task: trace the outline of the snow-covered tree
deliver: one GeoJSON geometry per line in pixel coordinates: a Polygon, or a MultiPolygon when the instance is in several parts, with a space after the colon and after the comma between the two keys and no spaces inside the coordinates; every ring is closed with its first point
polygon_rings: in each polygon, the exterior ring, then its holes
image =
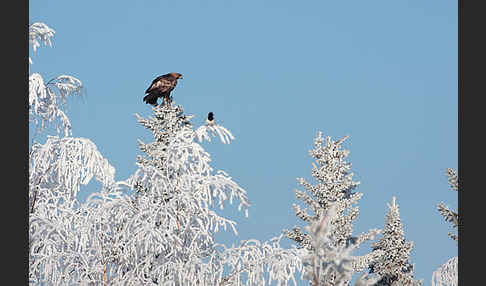
{"type": "Polygon", "coordinates": [[[403,227],[395,197],[393,197],[391,205],[387,204],[389,210],[387,214],[384,228],[382,232],[382,236],[377,242],[372,244],[373,250],[382,250],[383,254],[370,264],[370,273],[376,273],[382,277],[376,284],[376,286],[418,286],[422,284],[422,280],[414,280],[413,275],[413,271],[414,265],[410,264],[410,253],[413,247],[413,242],[407,242],[404,237],[403,227]]]}
{"type": "MultiPolygon", "coordinates": [[[[336,248],[343,249],[351,245],[358,247],[365,241],[371,240],[373,236],[379,233],[377,228],[353,237],[353,222],[357,217],[359,213],[358,207],[353,207],[364,194],[353,191],[360,183],[352,180],[353,175],[350,171],[351,165],[346,159],[350,151],[342,149],[342,144],[347,137],[334,141],[328,135],[325,139],[325,145],[323,146],[324,139],[319,131],[314,142],[314,148],[309,151],[311,157],[315,159],[316,164],[313,163],[312,177],[316,180],[318,184],[312,185],[302,178],[297,180],[308,192],[295,190],[297,198],[302,200],[313,214],[311,214],[294,203],[293,208],[299,218],[309,224],[314,223],[334,204],[336,214],[330,222],[332,229],[332,242],[336,248]]],[[[295,226],[292,231],[283,230],[287,237],[297,242],[299,246],[308,250],[313,250],[311,235],[303,232],[299,227],[295,226]]],[[[353,260],[353,271],[358,273],[364,270],[372,260],[378,256],[379,252],[375,251],[353,260]]],[[[335,285],[336,272],[330,271],[326,277],[319,281],[320,285],[335,285]]]]}
{"type": "Polygon", "coordinates": [[[228,143],[234,136],[222,126],[202,126],[195,130],[190,122],[191,117],[184,114],[181,106],[165,105],[154,109],[154,117],[147,119],[137,116],[139,122],[153,133],[155,141],[147,144],[139,140],[139,148],[146,156],[137,157],[138,171],[125,182],[137,192],[131,202],[131,208],[120,219],[120,238],[124,248],[120,255],[120,262],[125,268],[122,280],[131,282],[124,285],[137,285],[150,282],[177,285],[192,283],[203,285],[216,283],[219,275],[216,261],[209,262],[216,252],[213,234],[221,228],[230,228],[236,233],[235,222],[220,216],[212,209],[216,205],[223,209],[225,200],[233,203],[234,198],[239,200],[239,209],[245,208],[245,213],[250,205],[246,196],[246,192],[223,171],[214,172],[209,164],[210,156],[196,141],[209,137],[208,132],[218,132],[222,141],[228,143]],[[133,239],[133,233],[137,233],[137,239],[133,239]]]}
{"type": "MultiPolygon", "coordinates": [[[[433,272],[432,279],[432,286],[458,286],[458,256],[456,256],[451,258],[442,265],[435,271],[433,272]]],[[[439,212],[444,218],[446,221],[452,223],[453,228],[458,228],[460,221],[459,215],[457,211],[450,210],[448,206],[442,202],[438,204],[437,208],[439,212]]],[[[455,191],[459,191],[459,186],[458,177],[456,171],[447,167],[446,173],[450,187],[455,191]]],[[[457,242],[458,240],[458,235],[449,232],[448,236],[457,242]]]]}
{"type": "Polygon", "coordinates": [[[301,262],[296,249],[281,249],[280,244],[281,236],[264,243],[257,240],[241,241],[238,246],[230,247],[216,243],[213,235],[222,228],[230,228],[237,235],[235,222],[218,214],[213,208],[223,208],[226,201],[232,204],[235,199],[239,201],[238,210],[245,209],[245,216],[250,205],[245,191],[223,171],[214,171],[210,164],[210,156],[199,143],[203,140],[210,140],[212,136],[218,136],[224,144],[234,139],[230,131],[218,124],[205,124],[194,130],[190,120],[193,116],[185,116],[181,106],[164,105],[154,108],[154,116],[147,120],[137,115],[139,122],[153,133],[154,142],[146,143],[139,141],[140,150],[146,155],[137,157],[138,171],[123,184],[135,190],[135,195],[130,201],[130,207],[116,218],[119,229],[117,238],[118,252],[114,258],[123,270],[116,280],[117,285],[261,285],[274,281],[279,285],[286,285],[290,281],[295,281],[294,274],[302,269],[301,262]]]}

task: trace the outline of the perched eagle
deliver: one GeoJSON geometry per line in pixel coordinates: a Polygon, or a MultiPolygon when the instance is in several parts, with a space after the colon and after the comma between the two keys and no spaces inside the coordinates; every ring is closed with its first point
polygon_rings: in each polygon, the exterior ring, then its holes
{"type": "Polygon", "coordinates": [[[166,102],[168,106],[171,100],[170,93],[175,88],[178,79],[182,79],[182,74],[178,73],[169,73],[158,77],[154,79],[149,87],[145,92],[147,95],[142,99],[147,103],[157,107],[157,101],[159,97],[162,97],[163,99],[162,103],[166,102]]]}

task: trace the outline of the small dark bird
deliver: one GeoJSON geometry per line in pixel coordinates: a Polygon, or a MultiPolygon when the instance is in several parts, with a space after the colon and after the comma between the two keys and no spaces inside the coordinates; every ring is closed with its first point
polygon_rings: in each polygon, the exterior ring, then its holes
{"type": "Polygon", "coordinates": [[[216,124],[214,122],[214,116],[213,112],[209,112],[208,115],[206,122],[207,125],[212,125],[216,124]]]}
{"type": "Polygon", "coordinates": [[[165,101],[169,106],[171,99],[170,94],[177,84],[177,80],[182,78],[182,74],[178,73],[169,73],[158,77],[154,79],[149,87],[145,92],[147,95],[143,99],[143,101],[154,106],[158,106],[157,101],[159,97],[163,98],[162,105],[165,101]]]}

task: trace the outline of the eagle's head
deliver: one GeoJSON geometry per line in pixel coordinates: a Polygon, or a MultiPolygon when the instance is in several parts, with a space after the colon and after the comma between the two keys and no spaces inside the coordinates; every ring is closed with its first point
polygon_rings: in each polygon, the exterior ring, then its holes
{"type": "Polygon", "coordinates": [[[182,76],[182,74],[178,73],[169,73],[169,75],[175,79],[180,79],[184,78],[182,76]]]}

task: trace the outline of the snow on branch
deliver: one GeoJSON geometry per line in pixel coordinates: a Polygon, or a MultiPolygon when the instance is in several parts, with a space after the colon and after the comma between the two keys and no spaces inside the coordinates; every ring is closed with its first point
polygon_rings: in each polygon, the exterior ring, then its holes
{"type": "Polygon", "coordinates": [[[36,190],[41,191],[43,195],[52,194],[56,194],[60,195],[67,201],[75,199],[81,184],[87,185],[93,176],[106,188],[112,186],[114,182],[115,169],[101,154],[97,149],[96,145],[88,139],[67,137],[61,138],[54,136],[49,136],[45,144],[34,143],[29,156],[29,182],[31,191],[36,190]]]}
{"type": "MultiPolygon", "coordinates": [[[[438,211],[444,218],[447,222],[451,222],[453,227],[457,229],[460,224],[460,218],[458,212],[450,209],[448,205],[446,205],[441,201],[437,206],[438,211]]],[[[450,187],[455,191],[459,191],[458,176],[455,170],[450,168],[446,168],[446,173],[450,187]]],[[[450,232],[448,235],[454,240],[458,241],[458,235],[450,232]]]]}
{"type": "Polygon", "coordinates": [[[37,22],[38,23],[34,23],[29,26],[29,42],[32,46],[34,52],[36,52],[37,48],[41,46],[41,44],[52,46],[51,39],[54,36],[55,32],[54,30],[43,23],[37,22]]]}
{"type": "MultiPolygon", "coordinates": [[[[208,221],[208,228],[218,231],[219,227],[229,225],[236,234],[235,223],[232,221],[219,216],[214,212],[209,210],[214,204],[217,199],[219,207],[223,209],[223,203],[228,200],[231,204],[235,198],[239,199],[239,203],[238,210],[245,206],[245,215],[247,216],[247,210],[250,205],[246,196],[246,191],[239,186],[229,177],[223,172],[218,172],[214,175],[202,175],[181,167],[186,164],[177,161],[177,169],[169,165],[169,169],[180,171],[179,175],[175,172],[171,172],[170,177],[165,174],[154,166],[138,164],[139,168],[134,175],[127,180],[126,184],[132,188],[136,186],[140,189],[145,190],[145,196],[149,196],[151,201],[155,199],[160,200],[170,200],[170,204],[164,204],[165,209],[175,205],[184,206],[185,211],[190,213],[197,214],[199,218],[208,221]],[[204,211],[204,215],[201,215],[200,211],[204,211]]],[[[175,206],[170,215],[176,216],[175,206]]],[[[209,168],[208,166],[200,168],[204,170],[209,168]]],[[[150,203],[147,200],[147,206],[150,207],[150,203]]]]}
{"type": "MultiPolygon", "coordinates": [[[[359,258],[351,255],[352,251],[357,248],[357,244],[351,244],[347,246],[339,245],[335,244],[334,229],[336,226],[331,222],[335,221],[339,211],[333,203],[323,216],[316,220],[306,227],[311,237],[312,248],[305,250],[309,252],[302,257],[304,269],[304,278],[310,281],[312,286],[323,285],[329,285],[332,281],[332,285],[339,286],[348,285],[355,271],[354,267],[359,258]]],[[[368,277],[364,272],[355,283],[355,286],[360,285],[372,285],[378,281],[379,276],[368,277]]],[[[372,232],[371,239],[376,232],[372,232]]]]}
{"type": "Polygon", "coordinates": [[[82,82],[78,79],[74,77],[67,75],[61,75],[49,82],[57,88],[62,99],[65,100],[68,96],[81,93],[83,87],[82,82]]]}
{"type": "Polygon", "coordinates": [[[136,181],[140,183],[144,188],[153,192],[173,192],[169,189],[176,189],[189,192],[198,203],[205,208],[213,207],[215,200],[219,200],[218,205],[223,210],[223,202],[228,200],[231,205],[236,197],[240,202],[238,210],[245,206],[245,214],[247,217],[247,210],[250,204],[246,195],[246,191],[236,183],[224,171],[218,170],[215,175],[210,164],[210,155],[194,140],[197,133],[189,129],[184,129],[175,133],[166,146],[151,145],[149,149],[151,157],[161,157],[165,159],[164,172],[154,167],[143,166],[145,164],[138,164],[139,170],[131,180],[132,184],[136,181]]]}
{"type": "Polygon", "coordinates": [[[453,223],[453,227],[457,227],[458,225],[458,214],[452,210],[449,209],[449,206],[443,204],[445,203],[441,202],[437,207],[438,212],[442,215],[447,222],[451,222],[453,223]]]}
{"type": "Polygon", "coordinates": [[[221,255],[221,258],[229,268],[229,273],[221,279],[220,286],[225,285],[267,285],[265,278],[265,273],[268,273],[268,285],[275,281],[277,285],[288,285],[291,280],[293,285],[297,285],[295,278],[297,271],[302,272],[302,263],[299,255],[304,251],[299,250],[294,247],[290,249],[283,249],[280,245],[280,241],[283,235],[281,235],[263,243],[257,240],[250,240],[242,241],[238,247],[224,248],[221,255]]]}
{"type": "MultiPolygon", "coordinates": [[[[47,123],[55,123],[55,127],[58,134],[61,132],[61,127],[64,131],[64,136],[70,136],[72,128],[70,121],[62,107],[64,107],[68,96],[79,95],[81,93],[83,86],[80,80],[74,77],[67,75],[61,75],[52,79],[45,83],[41,75],[37,73],[34,73],[29,76],[29,121],[34,123],[35,126],[42,130],[47,123]]],[[[55,31],[43,23],[34,23],[29,26],[29,42],[32,46],[34,53],[41,44],[52,46],[51,39],[54,35],[55,31]]],[[[29,63],[32,63],[30,56],[29,63]]]]}
{"type": "Polygon", "coordinates": [[[433,272],[432,279],[432,286],[458,286],[458,258],[457,256],[450,259],[445,263],[439,267],[436,271],[433,272]]]}
{"type": "Polygon", "coordinates": [[[72,132],[72,127],[69,119],[65,113],[61,108],[65,105],[67,97],[81,94],[83,86],[81,81],[74,77],[66,75],[62,75],[51,80],[46,84],[45,84],[41,74],[35,73],[29,76],[29,111],[30,121],[34,123],[34,125],[42,130],[47,123],[53,122],[56,128],[58,135],[61,131],[61,126],[64,131],[64,136],[69,136],[72,132]]]}
{"type": "Polygon", "coordinates": [[[84,204],[80,204],[77,208],[64,205],[56,205],[51,201],[45,201],[44,206],[51,212],[36,212],[30,215],[29,220],[29,275],[30,285],[97,285],[106,279],[106,273],[111,273],[115,277],[118,269],[115,264],[111,263],[121,259],[119,253],[123,243],[119,238],[118,230],[120,225],[118,222],[126,217],[128,202],[127,197],[119,192],[108,193],[102,192],[90,195],[84,204]]]}
{"type": "Polygon", "coordinates": [[[231,132],[224,127],[220,125],[212,124],[214,125],[203,125],[199,127],[199,128],[195,130],[196,138],[201,142],[205,139],[209,141],[211,141],[211,139],[210,134],[214,137],[219,136],[220,140],[225,144],[229,144],[230,140],[234,140],[235,139],[231,132]]]}
{"type": "Polygon", "coordinates": [[[447,174],[449,184],[453,190],[458,191],[459,189],[459,187],[458,176],[456,171],[450,168],[447,168],[446,171],[446,176],[447,174]]]}

